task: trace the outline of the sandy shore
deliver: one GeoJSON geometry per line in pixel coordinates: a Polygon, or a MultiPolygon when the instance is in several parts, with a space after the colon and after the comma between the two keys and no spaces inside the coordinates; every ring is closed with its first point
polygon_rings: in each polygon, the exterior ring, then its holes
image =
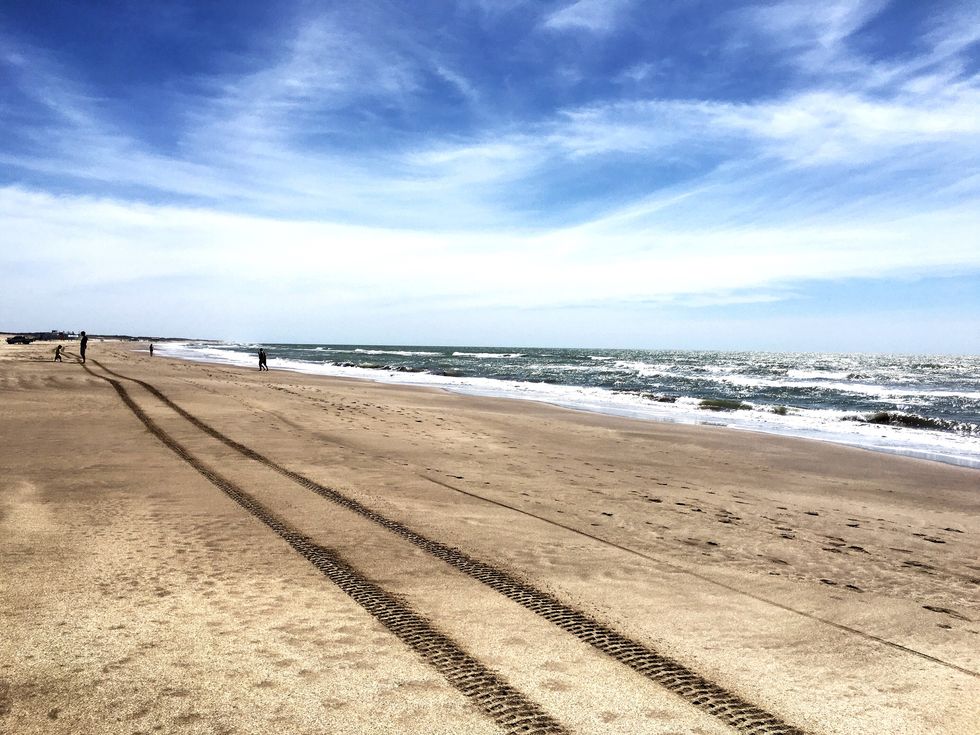
{"type": "Polygon", "coordinates": [[[0,733],[732,733],[975,733],[980,712],[980,471],[817,443],[713,428],[645,423],[525,403],[451,395],[440,391],[153,359],[129,343],[91,342],[88,365],[50,362],[54,345],[0,346],[0,733]]]}

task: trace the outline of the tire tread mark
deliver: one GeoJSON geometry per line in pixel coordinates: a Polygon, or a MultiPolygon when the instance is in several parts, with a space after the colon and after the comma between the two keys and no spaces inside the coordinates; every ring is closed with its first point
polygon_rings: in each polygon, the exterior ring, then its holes
{"type": "Polygon", "coordinates": [[[334,550],[320,545],[275,514],[237,485],[204,464],[154,422],[135,402],[118,381],[97,374],[83,366],[89,373],[110,383],[124,403],[157,439],[245,510],[262,522],[431,666],[506,732],[530,735],[565,735],[568,731],[538,705],[464,650],[453,640],[433,627],[429,621],[382,588],[366,579],[334,550]]]}
{"type": "Polygon", "coordinates": [[[223,434],[183,409],[155,387],[144,381],[118,374],[97,363],[104,370],[117,377],[137,383],[200,430],[243,455],[266,466],[326,499],[378,524],[474,579],[482,583],[684,699],[699,709],[712,715],[739,732],[755,735],[805,735],[805,731],[754,705],[693,671],[671,657],[633,640],[560,601],[551,595],[455,548],[431,539],[341,493],[285,467],[223,434]]]}

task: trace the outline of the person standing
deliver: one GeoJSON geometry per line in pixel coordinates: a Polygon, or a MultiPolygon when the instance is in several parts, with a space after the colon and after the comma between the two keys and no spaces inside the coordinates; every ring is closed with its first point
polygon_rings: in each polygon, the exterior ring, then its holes
{"type": "Polygon", "coordinates": [[[84,364],[86,361],[86,351],[87,347],[88,337],[84,329],[80,334],[80,352],[81,362],[84,364]]]}
{"type": "Polygon", "coordinates": [[[154,353],[154,347],[152,343],[150,343],[149,346],[149,355],[152,357],[154,353]]]}

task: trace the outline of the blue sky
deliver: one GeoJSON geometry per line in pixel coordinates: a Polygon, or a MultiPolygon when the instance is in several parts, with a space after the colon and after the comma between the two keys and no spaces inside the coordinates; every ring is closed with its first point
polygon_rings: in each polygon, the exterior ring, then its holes
{"type": "Polygon", "coordinates": [[[0,329],[48,328],[276,341],[736,348],[978,353],[980,347],[980,7],[974,2],[857,1],[751,3],[624,0],[261,3],[17,2],[0,2],[0,236],[0,329]]]}

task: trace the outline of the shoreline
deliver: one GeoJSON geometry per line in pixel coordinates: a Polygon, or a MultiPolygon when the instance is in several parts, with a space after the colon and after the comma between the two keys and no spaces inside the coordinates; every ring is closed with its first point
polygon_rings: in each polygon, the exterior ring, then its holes
{"type": "Polygon", "coordinates": [[[732,696],[801,731],[832,735],[921,732],[972,733],[980,701],[980,605],[976,564],[980,551],[980,496],[973,470],[790,438],[632,420],[540,404],[281,371],[266,372],[134,353],[129,343],[91,342],[88,365],[51,362],[45,345],[19,350],[1,345],[0,548],[5,570],[0,603],[8,634],[0,640],[0,726],[16,732],[85,735],[143,732],[404,732],[487,735],[500,729],[468,696],[313,564],[325,554],[344,563],[342,578],[378,589],[374,601],[397,600],[402,615],[423,618],[462,654],[493,672],[569,732],[599,735],[733,732],[710,705],[732,696]],[[631,668],[536,610],[549,599],[558,620],[582,614],[603,630],[630,639],[647,660],[675,662],[717,688],[689,699],[631,668]]]}
{"type": "MultiPolygon", "coordinates": [[[[910,446],[900,443],[909,441],[908,429],[875,425],[839,427],[839,431],[805,426],[783,425],[766,420],[765,416],[741,416],[734,412],[726,422],[720,414],[702,410],[706,415],[702,418],[697,415],[697,407],[682,413],[661,406],[637,404],[626,400],[617,406],[617,393],[596,388],[591,390],[607,394],[601,399],[592,399],[588,394],[577,399],[570,394],[560,395],[547,387],[534,383],[519,384],[517,388],[506,381],[489,378],[468,377],[465,381],[437,376],[422,378],[418,374],[391,370],[306,364],[272,357],[273,369],[302,374],[365,381],[380,384],[439,389],[457,394],[545,404],[579,412],[676,425],[709,426],[769,436],[780,436],[850,447],[867,451],[980,470],[980,439],[972,441],[978,446],[961,447],[959,455],[943,445],[930,446],[929,442],[950,438],[926,433],[911,439],[918,443],[910,446]],[[883,431],[887,433],[874,438],[866,434],[883,431]],[[855,433],[865,428],[865,436],[855,433]]],[[[220,357],[196,354],[191,350],[175,352],[171,348],[187,343],[178,341],[159,351],[161,356],[201,363],[233,366],[249,369],[252,360],[231,358],[243,354],[229,351],[220,357]]]]}

